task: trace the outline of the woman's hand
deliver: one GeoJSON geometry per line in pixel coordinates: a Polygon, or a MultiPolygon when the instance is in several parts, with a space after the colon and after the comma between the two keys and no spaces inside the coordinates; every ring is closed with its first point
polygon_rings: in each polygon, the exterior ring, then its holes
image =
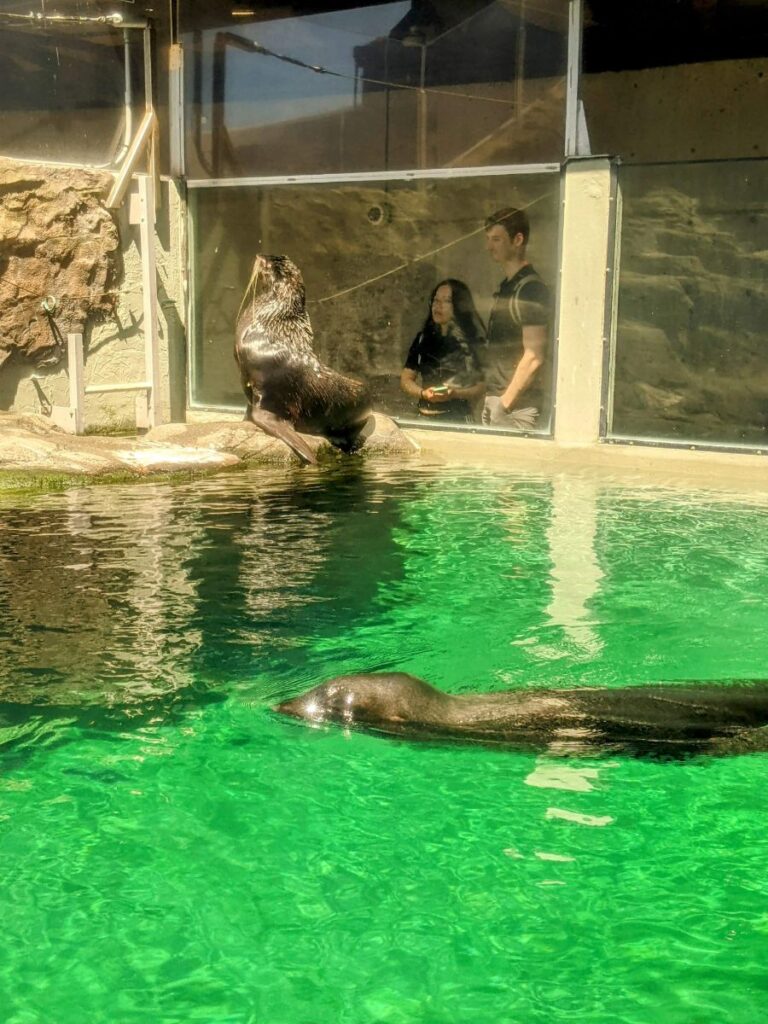
{"type": "Polygon", "coordinates": [[[422,390],[421,397],[429,403],[442,403],[451,400],[454,396],[454,388],[448,388],[436,392],[434,388],[430,387],[422,390]]]}

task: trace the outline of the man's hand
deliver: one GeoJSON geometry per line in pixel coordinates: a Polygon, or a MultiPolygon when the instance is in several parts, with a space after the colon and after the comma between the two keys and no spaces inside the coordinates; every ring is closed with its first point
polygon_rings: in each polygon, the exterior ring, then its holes
{"type": "Polygon", "coordinates": [[[492,396],[486,397],[482,415],[482,424],[488,426],[508,426],[508,412],[504,407],[500,397],[492,396]]]}

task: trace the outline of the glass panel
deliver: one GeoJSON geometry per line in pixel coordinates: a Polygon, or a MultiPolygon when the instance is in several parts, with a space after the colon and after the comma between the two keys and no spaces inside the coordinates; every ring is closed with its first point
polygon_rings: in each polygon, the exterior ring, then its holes
{"type": "Polygon", "coordinates": [[[754,445],[765,445],[768,422],[768,357],[764,340],[768,312],[768,160],[704,164],[621,167],[620,178],[623,204],[612,434],[634,437],[754,445]]]}
{"type": "MultiPolygon", "coordinates": [[[[483,335],[499,284],[507,268],[518,269],[514,253],[506,266],[494,261],[486,246],[485,217],[503,207],[527,208],[531,229],[527,258],[550,286],[556,281],[559,222],[559,175],[542,174],[414,182],[191,189],[195,268],[193,401],[202,405],[246,406],[233,354],[235,321],[256,252],[288,254],[299,266],[304,277],[318,356],[335,370],[367,379],[374,393],[376,408],[395,416],[428,420],[417,413],[419,387],[403,392],[400,379],[412,341],[427,328],[431,292],[443,278],[458,279],[468,287],[483,326],[467,313],[466,293],[451,297],[461,309],[465,344],[452,327],[445,330],[445,362],[411,375],[421,387],[446,383],[435,376],[442,374],[460,388],[482,385],[465,400],[472,407],[452,406],[450,422],[465,423],[482,410],[484,373],[496,397],[507,382],[495,380],[499,372],[512,374],[522,352],[521,330],[512,325],[505,336],[506,314],[498,318],[494,345],[483,345],[483,335]]],[[[541,290],[528,282],[525,292],[517,292],[514,313],[549,338],[550,325],[540,326],[536,306],[541,290]]],[[[547,431],[552,352],[547,350],[545,362],[529,389],[546,393],[535,429],[547,431]]],[[[521,397],[517,409],[530,407],[521,397]]],[[[424,347],[427,362],[434,350],[424,347]]]]}
{"type": "MultiPolygon", "coordinates": [[[[0,150],[1,154],[22,159],[101,165],[115,164],[145,110],[142,31],[122,30],[106,24],[85,21],[74,25],[42,20],[31,24],[4,11],[0,18],[0,150]]],[[[81,4],[76,14],[85,18],[97,16],[98,10],[81,4]]]]}
{"type": "Polygon", "coordinates": [[[592,153],[618,154],[624,161],[638,162],[768,156],[768,137],[765,130],[765,81],[768,76],[768,2],[761,0],[590,0],[583,34],[583,71],[581,90],[592,153]]]}
{"type": "Polygon", "coordinates": [[[370,4],[343,10],[294,5],[288,17],[267,8],[219,25],[205,11],[190,13],[185,25],[188,113],[188,172],[191,179],[390,170],[410,168],[560,161],[562,155],[567,45],[567,4],[560,0],[532,5],[523,0],[480,1],[435,5],[417,1],[370,4]]]}

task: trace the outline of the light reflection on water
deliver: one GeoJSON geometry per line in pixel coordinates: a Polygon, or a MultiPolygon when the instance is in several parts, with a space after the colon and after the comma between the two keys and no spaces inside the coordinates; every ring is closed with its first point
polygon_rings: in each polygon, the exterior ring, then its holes
{"type": "Polygon", "coordinates": [[[643,1022],[753,1024],[765,1004],[768,907],[763,756],[665,764],[618,759],[595,761],[392,742],[282,721],[265,709],[268,704],[343,671],[397,667],[454,692],[549,685],[615,685],[665,678],[754,678],[764,675],[768,620],[764,613],[768,520],[765,508],[604,486],[585,479],[359,469],[325,473],[252,473],[188,484],[80,490],[3,504],[0,516],[0,895],[6,941],[0,953],[0,987],[6,1021],[312,1021],[643,1022]]]}

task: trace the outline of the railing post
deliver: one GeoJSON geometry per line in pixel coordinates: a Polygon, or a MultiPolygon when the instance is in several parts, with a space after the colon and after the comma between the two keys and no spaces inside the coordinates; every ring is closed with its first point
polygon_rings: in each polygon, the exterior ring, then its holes
{"type": "Polygon", "coordinates": [[[139,220],[142,278],[145,369],[145,379],[149,386],[146,393],[146,398],[142,395],[137,398],[137,427],[150,428],[161,422],[159,339],[157,285],[154,238],[155,208],[154,181],[151,174],[138,176],[139,220]]]}
{"type": "Polygon", "coordinates": [[[566,87],[565,140],[565,157],[580,155],[580,134],[579,129],[581,60],[582,42],[583,0],[569,0],[569,11],[566,87]]]}
{"type": "Polygon", "coordinates": [[[50,419],[55,425],[68,432],[82,435],[84,426],[84,398],[85,394],[84,379],[83,338],[81,333],[68,333],[67,338],[69,406],[51,406],[50,419]]]}

